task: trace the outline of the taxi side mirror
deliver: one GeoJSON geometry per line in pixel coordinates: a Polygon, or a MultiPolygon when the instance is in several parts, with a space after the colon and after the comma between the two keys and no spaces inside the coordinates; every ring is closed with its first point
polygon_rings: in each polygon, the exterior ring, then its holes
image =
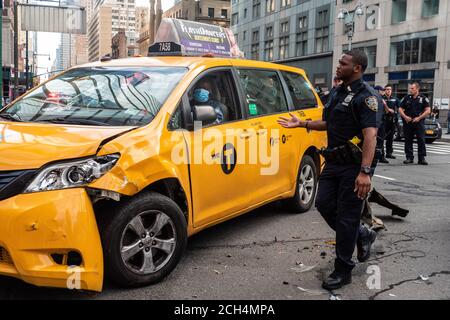
{"type": "Polygon", "coordinates": [[[205,126],[214,123],[217,119],[217,115],[213,107],[208,105],[204,105],[206,106],[195,106],[193,107],[194,119],[196,121],[201,121],[203,126],[205,126]]]}

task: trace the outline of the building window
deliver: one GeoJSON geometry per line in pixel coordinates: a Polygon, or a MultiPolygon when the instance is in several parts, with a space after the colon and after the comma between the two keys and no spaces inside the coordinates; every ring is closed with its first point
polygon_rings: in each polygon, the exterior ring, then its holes
{"type": "MultiPolygon", "coordinates": [[[[363,46],[355,44],[354,47],[354,49],[358,49],[365,52],[368,58],[368,68],[375,68],[376,66],[377,50],[377,46],[375,45],[363,46]]],[[[348,50],[348,45],[347,45],[343,47],[344,51],[348,50]]]]}
{"type": "Polygon", "coordinates": [[[393,43],[391,45],[391,65],[405,65],[431,62],[435,62],[436,58],[436,51],[437,37],[429,37],[425,38],[420,38],[410,39],[393,43]]]}
{"type": "Polygon", "coordinates": [[[273,26],[270,26],[266,28],[266,39],[273,38],[273,26]]]}
{"type": "Polygon", "coordinates": [[[237,25],[239,21],[237,20],[239,20],[238,17],[238,13],[234,13],[233,15],[232,13],[232,19],[231,24],[233,25],[237,25]]]}
{"type": "Polygon", "coordinates": [[[308,21],[307,16],[302,16],[298,18],[298,24],[296,36],[296,56],[302,56],[307,55],[308,33],[308,21]]]}
{"type": "MultiPolygon", "coordinates": [[[[224,18],[228,18],[228,10],[226,9],[221,9],[221,17],[224,18]]],[[[244,17],[245,19],[245,16],[244,17]]]]}
{"type": "Polygon", "coordinates": [[[439,14],[439,0],[423,0],[422,11],[422,17],[429,17],[434,16],[439,14]]]}
{"type": "Polygon", "coordinates": [[[266,0],[266,12],[269,13],[274,12],[275,10],[275,0],[266,0]]]}
{"type": "Polygon", "coordinates": [[[214,13],[215,9],[213,8],[208,8],[208,17],[213,18],[214,18],[215,12],[214,13]]]}
{"type": "Polygon", "coordinates": [[[287,21],[280,24],[280,33],[284,34],[289,33],[289,21],[287,21]]]}
{"type": "Polygon", "coordinates": [[[259,31],[254,31],[252,35],[252,42],[259,42],[259,31]]]}
{"type": "Polygon", "coordinates": [[[326,10],[321,10],[317,12],[316,23],[316,34],[315,38],[316,44],[316,53],[328,52],[329,48],[329,24],[330,18],[328,9],[324,9],[326,10]]]}
{"type": "Polygon", "coordinates": [[[254,60],[259,60],[259,43],[254,43],[256,44],[252,44],[251,49],[251,59],[254,60]]]}
{"type": "Polygon", "coordinates": [[[246,41],[246,31],[243,31],[243,41],[246,41]]]}
{"type": "Polygon", "coordinates": [[[282,59],[280,60],[289,58],[289,36],[285,36],[280,38],[279,53],[279,58],[282,59]]]}
{"type": "Polygon", "coordinates": [[[421,53],[421,57],[420,59],[421,63],[434,62],[436,61],[436,53],[437,41],[437,37],[428,37],[430,38],[425,38],[421,39],[421,49],[422,47],[421,53]]]}
{"type": "Polygon", "coordinates": [[[292,2],[292,0],[281,0],[281,7],[283,7],[290,6],[292,2]]]}
{"type": "Polygon", "coordinates": [[[244,11],[244,19],[248,18],[247,17],[247,8],[245,8],[244,11]]]}
{"type": "Polygon", "coordinates": [[[393,0],[392,3],[392,23],[395,24],[406,21],[407,5],[407,0],[393,0]]]}
{"type": "Polygon", "coordinates": [[[261,5],[261,0],[253,0],[253,6],[252,17],[255,19],[260,17],[261,5]]]}
{"type": "Polygon", "coordinates": [[[252,39],[251,54],[251,58],[254,60],[258,60],[260,59],[259,54],[260,49],[259,44],[260,39],[259,30],[254,30],[252,33],[252,39]]]}
{"type": "Polygon", "coordinates": [[[265,41],[264,53],[264,57],[265,61],[272,61],[273,59],[273,40],[268,40],[270,41],[265,41]]]}

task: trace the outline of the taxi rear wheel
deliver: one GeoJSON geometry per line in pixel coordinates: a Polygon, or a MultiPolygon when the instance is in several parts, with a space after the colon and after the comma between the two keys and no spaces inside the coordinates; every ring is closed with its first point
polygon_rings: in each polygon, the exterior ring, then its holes
{"type": "Polygon", "coordinates": [[[187,228],[185,218],[180,208],[169,198],[157,193],[152,192],[139,195],[120,206],[101,228],[105,265],[105,274],[111,280],[121,286],[128,287],[136,287],[148,285],[159,282],[175,268],[181,258],[187,243],[187,228]]]}
{"type": "Polygon", "coordinates": [[[300,166],[297,177],[296,191],[294,197],[286,200],[287,209],[295,213],[303,213],[309,211],[312,206],[313,205],[317,189],[318,177],[315,163],[313,159],[309,155],[305,155],[302,160],[300,166]]]}

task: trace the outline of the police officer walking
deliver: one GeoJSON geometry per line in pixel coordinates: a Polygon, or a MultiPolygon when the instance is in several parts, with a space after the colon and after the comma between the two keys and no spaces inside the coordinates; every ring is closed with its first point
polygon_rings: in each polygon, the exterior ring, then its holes
{"type": "Polygon", "coordinates": [[[361,263],[370,257],[370,248],[376,237],[376,232],[365,228],[360,222],[364,201],[371,189],[371,168],[374,158],[377,139],[377,126],[380,119],[377,112],[383,105],[382,100],[378,93],[361,79],[368,64],[367,55],[361,50],[351,50],[342,55],[337,68],[336,75],[344,83],[334,90],[329,102],[325,108],[322,121],[302,121],[291,113],[291,118],[282,117],[278,120],[279,124],[286,128],[305,128],[309,130],[327,131],[328,141],[328,148],[322,151],[326,161],[325,167],[320,177],[316,203],[316,207],[330,227],[336,232],[336,250],[335,269],[328,278],[323,281],[322,287],[329,290],[337,289],[351,282],[351,272],[355,265],[352,259],[356,244],[358,251],[358,259],[361,263]],[[357,147],[354,145],[356,139],[361,141],[357,147]],[[355,146],[360,153],[353,153],[355,146]]]}
{"type": "Polygon", "coordinates": [[[386,147],[386,158],[393,159],[397,159],[393,154],[393,143],[397,122],[398,124],[398,112],[400,105],[400,100],[393,96],[392,95],[392,86],[388,85],[385,88],[385,94],[383,98],[387,105],[388,109],[388,113],[386,113],[384,122],[385,126],[385,130],[386,134],[385,133],[386,147]]]}
{"type": "Polygon", "coordinates": [[[420,93],[420,86],[418,83],[414,83],[409,86],[409,95],[402,100],[399,110],[399,112],[404,121],[404,126],[403,126],[405,138],[405,151],[406,159],[403,164],[410,164],[414,163],[413,139],[416,137],[418,146],[418,157],[419,159],[418,164],[424,165],[428,165],[425,159],[426,155],[425,130],[424,119],[430,115],[431,111],[429,99],[420,93]]]}

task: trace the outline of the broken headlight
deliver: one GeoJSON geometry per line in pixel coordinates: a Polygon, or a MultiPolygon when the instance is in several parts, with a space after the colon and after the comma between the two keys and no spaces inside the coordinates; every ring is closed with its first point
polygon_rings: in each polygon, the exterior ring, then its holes
{"type": "Polygon", "coordinates": [[[116,164],[120,156],[119,154],[113,154],[111,155],[95,157],[79,160],[62,162],[48,166],[42,169],[24,191],[24,193],[57,190],[76,187],[84,186],[103,176],[105,174],[116,164]]]}

